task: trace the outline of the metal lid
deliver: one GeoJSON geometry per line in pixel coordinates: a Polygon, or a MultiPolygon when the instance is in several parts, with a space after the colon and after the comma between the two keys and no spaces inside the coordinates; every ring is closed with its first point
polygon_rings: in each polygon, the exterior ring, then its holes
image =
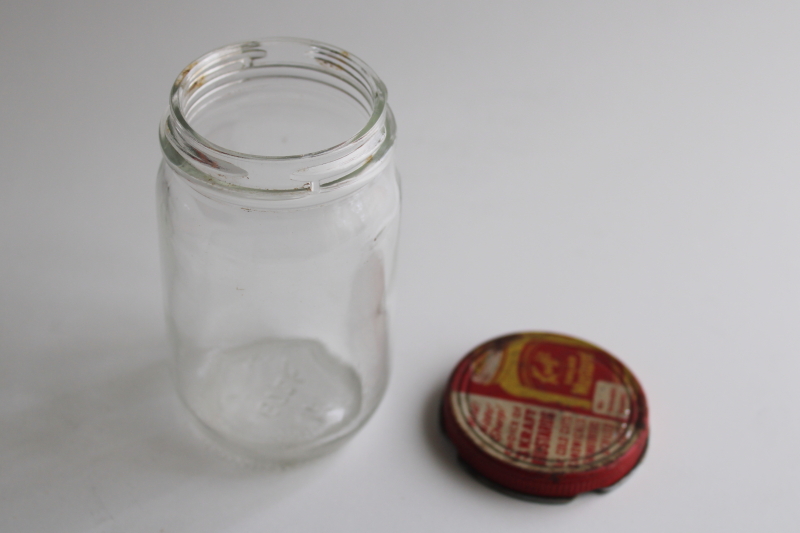
{"type": "Polygon", "coordinates": [[[571,498],[580,493],[605,489],[619,481],[637,465],[645,450],[649,433],[646,401],[642,388],[631,372],[618,360],[600,348],[583,341],[558,334],[527,332],[500,337],[478,346],[462,359],[452,374],[442,404],[442,422],[445,433],[455,446],[462,461],[478,475],[508,491],[541,498],[571,498]]]}

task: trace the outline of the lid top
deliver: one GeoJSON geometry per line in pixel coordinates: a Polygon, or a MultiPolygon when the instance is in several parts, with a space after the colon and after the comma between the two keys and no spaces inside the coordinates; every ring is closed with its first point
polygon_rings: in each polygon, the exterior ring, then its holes
{"type": "Polygon", "coordinates": [[[631,372],[610,354],[595,346],[574,338],[548,333],[520,333],[499,338],[480,345],[463,358],[453,373],[443,405],[443,420],[446,432],[456,446],[463,460],[480,474],[502,485],[528,494],[563,497],[610,486],[634,467],[643,452],[647,437],[647,411],[643,391],[631,372]]]}

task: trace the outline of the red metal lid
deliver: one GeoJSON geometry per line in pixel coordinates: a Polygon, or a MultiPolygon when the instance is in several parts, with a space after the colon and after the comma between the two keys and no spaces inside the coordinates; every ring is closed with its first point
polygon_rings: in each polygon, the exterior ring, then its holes
{"type": "Polygon", "coordinates": [[[645,450],[649,433],[646,402],[642,388],[634,376],[622,363],[600,348],[578,339],[556,334],[531,332],[503,336],[480,345],[462,359],[452,374],[442,405],[442,420],[444,431],[455,446],[462,461],[479,475],[505,489],[540,498],[571,498],[580,493],[607,488],[619,481],[637,465],[645,450]]]}

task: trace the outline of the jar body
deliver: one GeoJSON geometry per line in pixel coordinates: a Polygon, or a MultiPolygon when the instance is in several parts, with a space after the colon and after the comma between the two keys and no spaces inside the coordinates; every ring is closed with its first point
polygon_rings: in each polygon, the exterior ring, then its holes
{"type": "Polygon", "coordinates": [[[209,436],[236,454],[257,460],[294,461],[322,454],[356,431],[377,407],[387,385],[389,358],[387,303],[397,241],[400,209],[399,183],[389,136],[384,132],[378,140],[383,147],[375,152],[336,189],[320,190],[320,184],[307,183],[307,189],[284,199],[197,178],[197,166],[187,167],[170,150],[181,143],[169,143],[158,175],[157,196],[168,335],[174,352],[174,374],[181,399],[209,436]]]}

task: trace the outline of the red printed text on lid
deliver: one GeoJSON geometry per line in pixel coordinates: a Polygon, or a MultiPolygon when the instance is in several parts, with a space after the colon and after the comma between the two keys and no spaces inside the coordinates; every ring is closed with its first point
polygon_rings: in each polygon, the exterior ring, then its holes
{"type": "Polygon", "coordinates": [[[523,336],[498,346],[489,345],[472,359],[468,375],[453,392],[457,404],[461,406],[463,420],[480,442],[489,443],[494,451],[519,462],[555,466],[581,465],[587,460],[608,453],[628,427],[631,415],[631,397],[614,363],[597,349],[582,343],[561,343],[556,339],[523,336]]]}

